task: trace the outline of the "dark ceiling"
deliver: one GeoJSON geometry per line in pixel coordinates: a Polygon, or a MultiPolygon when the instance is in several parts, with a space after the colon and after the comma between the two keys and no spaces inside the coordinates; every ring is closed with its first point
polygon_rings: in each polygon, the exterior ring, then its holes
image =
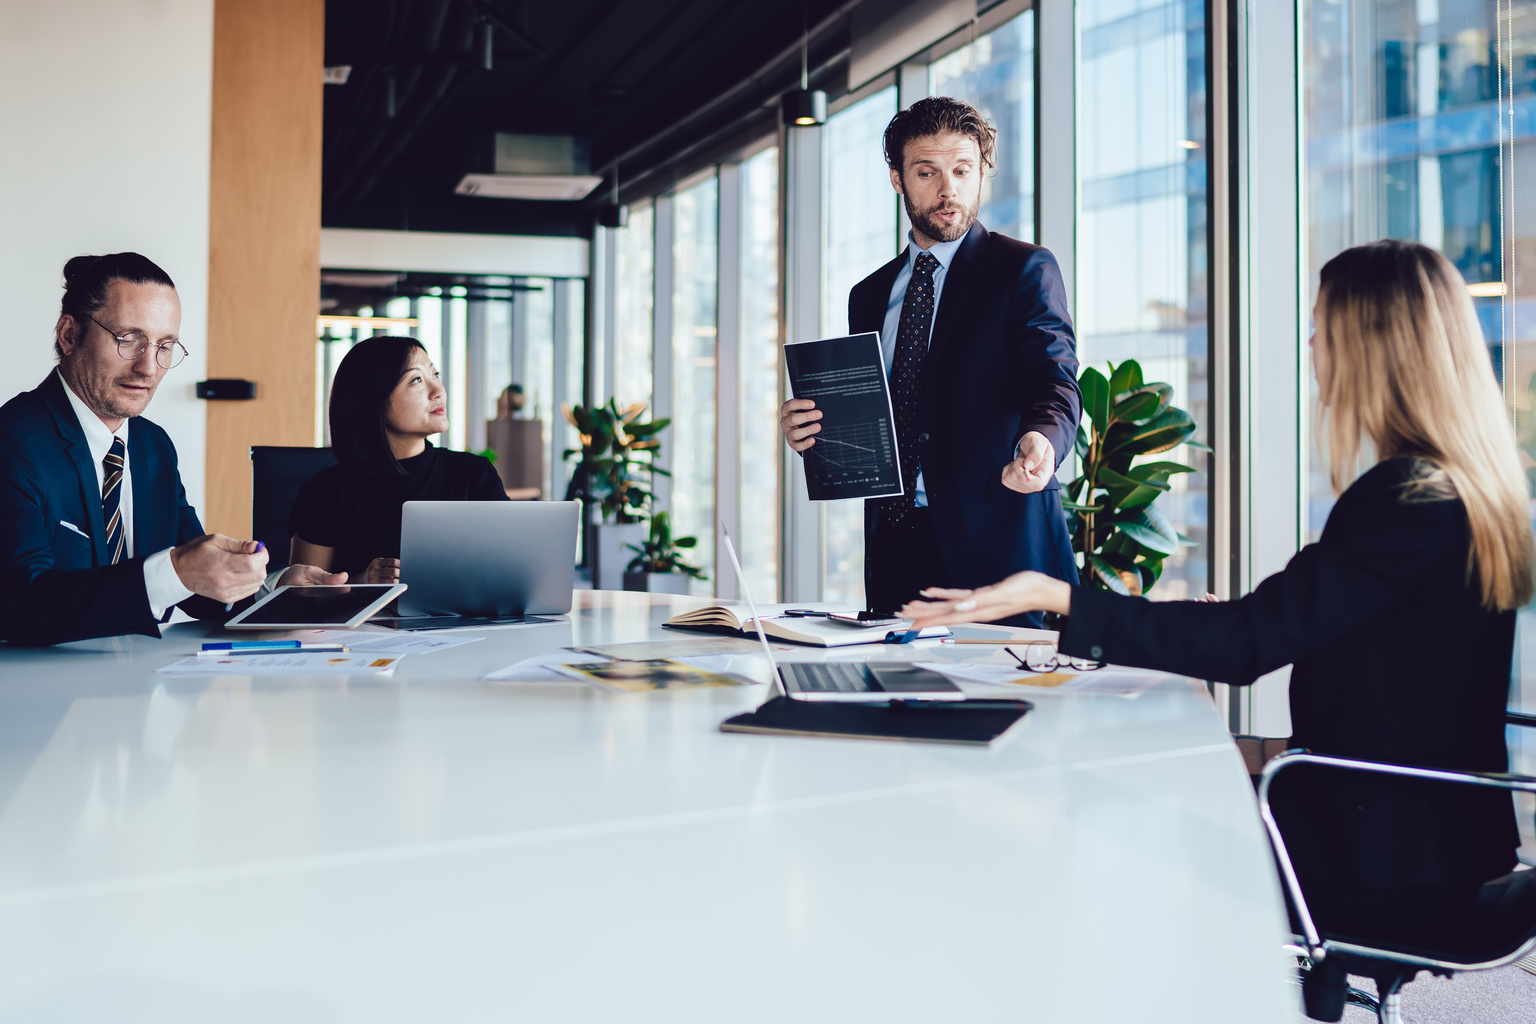
{"type": "Polygon", "coordinates": [[[810,62],[814,87],[843,91],[849,33],[847,0],[804,1],[738,0],[570,0],[530,3],[513,0],[326,0],[326,64],[353,66],[347,84],[325,86],[323,224],[336,227],[577,235],[589,234],[598,203],[611,197],[612,178],[582,202],[540,202],[459,196],[452,191],[465,172],[491,172],[493,133],[573,135],[587,141],[593,173],[603,173],[618,158],[620,185],[627,198],[653,193],[727,147],[777,127],[776,96],[799,83],[802,24],[812,26],[810,62]],[[493,70],[482,68],[482,24],[492,24],[493,70]],[[390,113],[389,80],[394,79],[394,112],[390,113]]]}

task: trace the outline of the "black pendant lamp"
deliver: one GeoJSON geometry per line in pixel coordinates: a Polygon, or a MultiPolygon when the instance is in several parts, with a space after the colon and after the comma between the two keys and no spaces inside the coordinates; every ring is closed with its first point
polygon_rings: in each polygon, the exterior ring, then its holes
{"type": "Polygon", "coordinates": [[[812,126],[824,123],[827,117],[827,99],[824,91],[810,89],[808,82],[808,26],[806,20],[806,5],[802,1],[802,70],[800,88],[786,93],[780,98],[784,124],[790,126],[812,126]]]}
{"type": "Polygon", "coordinates": [[[613,173],[612,201],[601,205],[598,211],[598,224],[604,228],[617,229],[626,227],[628,222],[628,206],[619,202],[619,170],[616,164],[613,173]]]}

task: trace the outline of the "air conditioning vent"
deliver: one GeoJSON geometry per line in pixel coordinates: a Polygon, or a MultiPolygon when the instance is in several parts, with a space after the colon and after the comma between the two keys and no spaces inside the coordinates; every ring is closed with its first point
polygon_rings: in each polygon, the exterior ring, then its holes
{"type": "Polygon", "coordinates": [[[454,191],[461,195],[514,199],[569,201],[583,199],[603,181],[599,176],[587,175],[475,174],[464,175],[454,191]]]}

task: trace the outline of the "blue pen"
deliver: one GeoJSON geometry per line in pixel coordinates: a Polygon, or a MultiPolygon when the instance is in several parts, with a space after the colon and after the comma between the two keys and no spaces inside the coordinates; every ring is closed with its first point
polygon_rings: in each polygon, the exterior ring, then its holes
{"type": "MultiPolygon", "coordinates": [[[[265,550],[264,542],[257,540],[257,551],[258,553],[265,550]]],[[[232,611],[233,604],[232,602],[225,605],[225,611],[228,612],[232,611]]],[[[224,649],[222,648],[212,648],[215,649],[224,649]]],[[[209,649],[205,645],[205,649],[209,649]]]]}
{"type": "Polygon", "coordinates": [[[302,642],[294,640],[257,640],[255,641],[242,641],[203,643],[202,650],[208,651],[229,651],[263,649],[300,649],[304,646],[302,642]]]}

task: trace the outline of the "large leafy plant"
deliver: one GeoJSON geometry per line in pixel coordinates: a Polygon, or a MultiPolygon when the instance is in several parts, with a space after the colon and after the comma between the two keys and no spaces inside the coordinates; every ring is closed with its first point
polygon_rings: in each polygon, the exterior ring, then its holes
{"type": "Polygon", "coordinates": [[[645,403],[632,403],[621,410],[611,398],[607,404],[590,409],[583,406],[563,406],[564,418],[579,431],[581,447],[566,450],[562,455],[567,461],[579,457],[568,498],[596,503],[603,521],[629,523],[643,520],[652,497],[650,482],[653,475],[671,476],[655,463],[660,453],[660,442],[656,435],[670,424],[669,417],[642,423],[638,418],[646,407],[645,403]]]}
{"type": "Polygon", "coordinates": [[[1203,452],[1211,449],[1190,439],[1198,427],[1188,412],[1172,406],[1173,387],[1165,382],[1144,383],[1141,366],[1133,359],[1109,366],[1109,377],[1092,367],[1086,368],[1078,379],[1085,411],[1075,440],[1082,473],[1066,486],[1066,507],[1083,583],[1122,594],[1145,594],[1159,579],[1165,558],[1191,542],[1177,531],[1154,502],[1171,488],[1171,477],[1195,470],[1175,461],[1137,461],[1182,445],[1203,452]]]}
{"type": "Polygon", "coordinates": [[[691,549],[697,545],[697,539],[691,536],[672,538],[668,513],[659,511],[651,519],[648,539],[640,545],[629,544],[625,546],[638,554],[627,566],[627,572],[668,573],[679,573],[698,579],[707,579],[703,570],[685,560],[682,549],[691,549]]]}

